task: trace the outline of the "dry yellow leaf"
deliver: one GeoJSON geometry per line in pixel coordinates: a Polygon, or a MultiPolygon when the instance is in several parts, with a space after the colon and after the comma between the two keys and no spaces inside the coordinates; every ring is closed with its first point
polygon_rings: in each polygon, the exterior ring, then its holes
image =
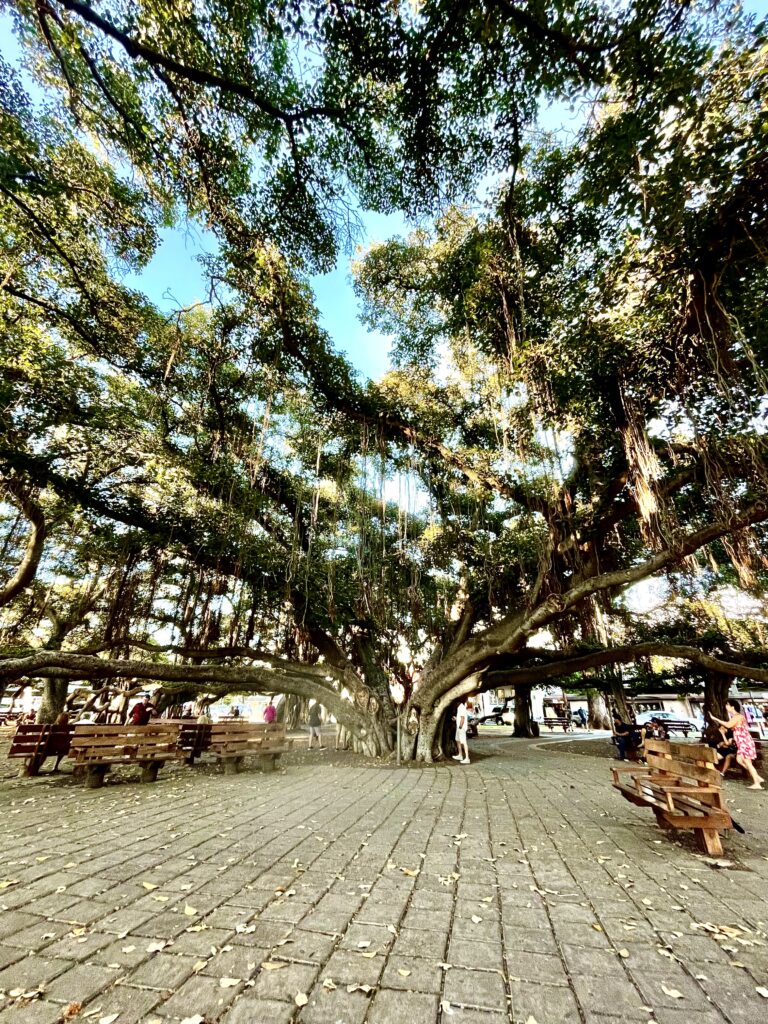
{"type": "Polygon", "coordinates": [[[304,993],[297,993],[294,1000],[295,1004],[300,1007],[305,1006],[308,1002],[308,996],[304,993]]]}

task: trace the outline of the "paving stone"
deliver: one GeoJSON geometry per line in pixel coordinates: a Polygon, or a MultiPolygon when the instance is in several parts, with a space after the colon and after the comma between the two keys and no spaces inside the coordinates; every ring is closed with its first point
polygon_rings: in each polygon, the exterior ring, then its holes
{"type": "Polygon", "coordinates": [[[23,1007],[11,1004],[0,1012],[0,1024],[58,1024],[61,1020],[62,1009],[60,1005],[43,1000],[35,1000],[27,1003],[23,1007]]]}
{"type": "Polygon", "coordinates": [[[551,954],[520,951],[508,951],[506,955],[506,964],[509,977],[518,980],[533,982],[546,979],[547,984],[568,985],[568,978],[560,957],[551,954]]]}
{"type": "Polygon", "coordinates": [[[377,955],[371,958],[364,957],[357,952],[342,950],[337,950],[330,958],[322,968],[319,977],[323,980],[328,977],[339,986],[354,984],[377,985],[386,962],[385,957],[377,955]]]}
{"type": "Polygon", "coordinates": [[[444,998],[453,1003],[493,1010],[504,1010],[507,1006],[506,992],[501,975],[495,972],[455,968],[447,972],[444,981],[444,998]]]}
{"type": "Polygon", "coordinates": [[[100,951],[114,942],[114,936],[95,932],[82,936],[75,936],[70,933],[46,947],[46,957],[57,957],[72,961],[81,961],[92,958],[100,951]]]}
{"type": "MultiPolygon", "coordinates": [[[[308,1004],[301,1009],[297,1019],[302,1024],[339,1024],[363,1024],[368,1015],[371,1004],[371,996],[358,991],[349,994],[344,987],[328,992],[319,985],[310,993],[308,1004]]],[[[292,1012],[296,1007],[288,1007],[292,1012]]],[[[247,1024],[255,1024],[254,1021],[247,1024]]]]}
{"type": "Polygon", "coordinates": [[[293,1002],[297,993],[309,994],[318,975],[319,969],[315,966],[290,963],[278,970],[261,970],[256,978],[255,984],[251,990],[253,996],[258,999],[293,1002]]]}
{"type": "Polygon", "coordinates": [[[95,965],[77,964],[58,977],[46,987],[46,999],[64,1003],[75,1002],[86,1002],[94,996],[101,993],[116,981],[120,974],[117,970],[95,965]]]}
{"type": "Polygon", "coordinates": [[[155,1016],[153,1010],[162,997],[158,991],[150,990],[141,990],[127,986],[116,985],[100,995],[86,1009],[87,1013],[98,1005],[100,1012],[96,1015],[89,1018],[86,1024],[97,1023],[101,1017],[108,1017],[115,1013],[119,1014],[118,1020],[120,1024],[144,1024],[155,1016]]]}
{"type": "Polygon", "coordinates": [[[449,944],[446,961],[452,965],[470,968],[480,968],[492,970],[499,970],[503,969],[502,946],[498,943],[494,943],[474,941],[457,937],[452,937],[449,944]]]}
{"type": "Polygon", "coordinates": [[[412,929],[403,929],[397,937],[391,952],[405,956],[422,956],[429,959],[442,960],[444,955],[447,943],[446,936],[412,929]]]}
{"type": "Polygon", "coordinates": [[[72,968],[72,964],[66,961],[58,959],[52,959],[31,955],[22,959],[0,971],[0,991],[12,991],[18,988],[26,990],[32,990],[43,984],[47,984],[54,978],[72,968]]]}
{"type": "Polygon", "coordinates": [[[191,976],[197,959],[193,956],[169,952],[156,954],[131,973],[123,980],[133,987],[154,989],[162,991],[173,991],[191,976]]]}
{"type": "Polygon", "coordinates": [[[381,978],[380,984],[383,988],[439,994],[443,983],[443,970],[434,962],[415,957],[410,958],[394,956],[390,956],[381,978]]]}
{"type": "MultiPolygon", "coordinates": [[[[617,976],[623,980],[626,976],[625,971],[617,952],[613,949],[575,946],[569,943],[561,943],[562,955],[570,974],[582,974],[592,976],[617,976]]],[[[635,963],[634,947],[627,947],[628,956],[627,963],[635,963]]],[[[660,963],[661,959],[654,949],[653,954],[660,963]]]]}
{"type": "Polygon", "coordinates": [[[628,977],[576,975],[573,979],[573,987],[580,1005],[589,1012],[610,1015],[619,1015],[630,1018],[643,1017],[647,1020],[647,1013],[642,1008],[647,1002],[628,977]]]}
{"type": "Polygon", "coordinates": [[[538,1024],[581,1024],[581,1019],[574,995],[570,988],[525,982],[510,981],[512,1017],[515,1024],[524,1024],[532,1015],[538,1024]]]}
{"type": "Polygon", "coordinates": [[[295,1006],[275,1001],[254,999],[248,994],[243,994],[221,1019],[221,1024],[276,1024],[289,1024],[293,1017],[295,1006]]]}
{"type": "Polygon", "coordinates": [[[36,928],[40,923],[39,918],[32,914],[15,911],[4,911],[0,916],[0,938],[4,941],[18,933],[30,927],[36,928]]]}
{"type": "Polygon", "coordinates": [[[236,977],[245,980],[254,976],[258,969],[260,964],[270,958],[270,951],[253,947],[244,947],[236,946],[217,953],[209,959],[206,965],[200,972],[200,974],[217,977],[236,977]]]}
{"type": "Polygon", "coordinates": [[[189,979],[167,1000],[158,1004],[157,1009],[161,1016],[182,1019],[196,1014],[215,1020],[229,1007],[242,987],[232,988],[221,988],[218,979],[200,976],[196,976],[189,979]]]}
{"type": "Polygon", "coordinates": [[[439,1002],[438,995],[382,989],[374,997],[367,1018],[368,1024],[401,1024],[405,1021],[426,1021],[436,1019],[439,1002]]]}

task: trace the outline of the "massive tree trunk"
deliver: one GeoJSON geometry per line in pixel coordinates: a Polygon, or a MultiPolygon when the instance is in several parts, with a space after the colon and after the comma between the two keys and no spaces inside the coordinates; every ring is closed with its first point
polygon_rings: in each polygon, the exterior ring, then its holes
{"type": "Polygon", "coordinates": [[[620,677],[612,675],[608,682],[608,693],[616,712],[623,721],[630,722],[634,719],[627,700],[626,692],[620,677]]]}
{"type": "Polygon", "coordinates": [[[587,690],[588,714],[588,727],[594,729],[606,729],[611,728],[610,718],[603,693],[596,689],[591,688],[587,690]]]}
{"type": "Polygon", "coordinates": [[[297,729],[300,722],[305,719],[308,701],[300,697],[288,694],[285,697],[282,703],[284,707],[283,719],[285,726],[288,731],[293,731],[297,729]]]}
{"type": "Polygon", "coordinates": [[[41,705],[36,717],[37,723],[52,724],[65,709],[67,700],[69,682],[68,678],[44,679],[43,684],[43,695],[41,705]]]}
{"type": "Polygon", "coordinates": [[[726,719],[725,705],[732,680],[731,677],[715,672],[707,671],[704,675],[704,710],[705,718],[710,714],[721,719],[726,719]]]}
{"type": "Polygon", "coordinates": [[[539,732],[538,727],[532,718],[531,696],[532,686],[529,682],[515,686],[515,707],[513,736],[520,738],[529,738],[538,736],[539,732]]]}

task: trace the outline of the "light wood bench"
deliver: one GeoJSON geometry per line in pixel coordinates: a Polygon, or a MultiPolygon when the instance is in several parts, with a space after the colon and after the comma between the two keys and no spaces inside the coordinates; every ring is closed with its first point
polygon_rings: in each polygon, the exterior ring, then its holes
{"type": "Polygon", "coordinates": [[[58,726],[50,724],[40,724],[31,723],[17,725],[8,755],[9,758],[23,758],[24,762],[19,775],[26,777],[37,776],[44,761],[49,757],[63,757],[68,753],[74,730],[72,726],[58,726]]]}
{"type": "Polygon", "coordinates": [[[210,726],[210,741],[207,750],[223,762],[225,773],[232,774],[239,772],[244,756],[255,756],[263,771],[274,771],[278,757],[289,750],[292,743],[286,736],[285,726],[274,723],[250,723],[229,721],[216,723],[210,726]]]}
{"type": "Polygon", "coordinates": [[[643,745],[647,767],[629,766],[613,767],[613,784],[626,799],[639,806],[650,806],[654,812],[657,822],[662,828],[694,830],[698,847],[713,856],[722,856],[723,852],[719,831],[733,827],[732,819],[724,803],[721,776],[715,766],[716,752],[706,745],[647,739],[643,745]]]}
{"type": "Polygon", "coordinates": [[[121,725],[77,725],[71,741],[70,756],[74,759],[76,767],[86,768],[86,788],[98,788],[102,786],[107,769],[113,765],[126,765],[137,764],[142,768],[141,782],[155,782],[160,768],[166,761],[183,758],[185,754],[178,747],[179,728],[176,724],[152,723],[143,726],[121,725]]]}
{"type": "Polygon", "coordinates": [[[573,730],[573,723],[572,719],[563,717],[544,717],[542,721],[552,732],[555,727],[562,727],[563,731],[565,732],[573,730]]]}

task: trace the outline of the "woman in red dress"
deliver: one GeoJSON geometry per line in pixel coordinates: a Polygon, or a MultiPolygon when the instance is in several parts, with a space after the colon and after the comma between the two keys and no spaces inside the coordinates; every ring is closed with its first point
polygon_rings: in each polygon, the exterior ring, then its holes
{"type": "Polygon", "coordinates": [[[721,720],[710,714],[710,720],[733,731],[733,742],[735,743],[737,752],[736,757],[737,761],[750,775],[753,781],[750,789],[761,789],[764,781],[757,773],[754,767],[753,762],[756,757],[756,749],[754,741],[750,733],[746,718],[742,710],[740,701],[731,698],[726,704],[726,710],[729,717],[727,721],[721,720]]]}

